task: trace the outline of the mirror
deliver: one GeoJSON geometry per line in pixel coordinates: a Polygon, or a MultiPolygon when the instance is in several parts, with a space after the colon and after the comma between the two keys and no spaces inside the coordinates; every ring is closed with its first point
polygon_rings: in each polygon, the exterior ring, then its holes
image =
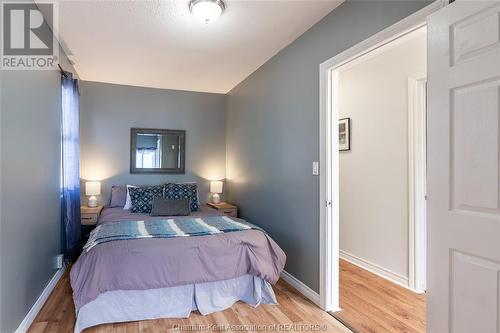
{"type": "Polygon", "coordinates": [[[173,173],[177,174],[185,172],[185,130],[154,129],[132,128],[131,133],[130,168],[130,173],[173,173]]]}

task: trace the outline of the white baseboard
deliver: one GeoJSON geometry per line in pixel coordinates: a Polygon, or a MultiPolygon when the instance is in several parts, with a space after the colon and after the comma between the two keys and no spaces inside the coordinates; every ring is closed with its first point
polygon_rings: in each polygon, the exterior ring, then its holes
{"type": "Polygon", "coordinates": [[[65,266],[56,272],[44,289],[32,307],[14,333],[25,333],[29,328],[39,312],[43,306],[65,271],[65,266]]]}
{"type": "Polygon", "coordinates": [[[401,286],[411,290],[409,287],[409,279],[402,275],[394,272],[369,261],[358,257],[348,253],[340,249],[339,253],[339,257],[353,264],[371,272],[377,275],[401,286]]]}
{"type": "Polygon", "coordinates": [[[320,295],[289,273],[285,271],[283,271],[280,276],[284,280],[304,296],[310,300],[315,304],[319,306],[320,306],[320,295]]]}

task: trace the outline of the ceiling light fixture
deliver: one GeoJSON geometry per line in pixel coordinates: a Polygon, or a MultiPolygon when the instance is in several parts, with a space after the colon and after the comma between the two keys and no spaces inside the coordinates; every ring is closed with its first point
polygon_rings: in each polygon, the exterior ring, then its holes
{"type": "Polygon", "coordinates": [[[189,6],[190,10],[196,19],[205,24],[211,23],[217,19],[221,15],[225,8],[225,3],[221,0],[191,0],[189,6]]]}

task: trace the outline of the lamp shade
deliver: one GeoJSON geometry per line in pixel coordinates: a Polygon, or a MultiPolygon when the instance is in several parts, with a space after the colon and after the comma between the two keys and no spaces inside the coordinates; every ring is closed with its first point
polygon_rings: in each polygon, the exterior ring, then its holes
{"type": "Polygon", "coordinates": [[[221,181],[211,181],[210,184],[210,192],[213,193],[222,193],[223,186],[223,182],[221,181]]]}
{"type": "Polygon", "coordinates": [[[90,182],[86,182],[85,187],[85,193],[87,196],[91,196],[100,195],[101,193],[101,183],[96,181],[92,181],[90,182]]]}

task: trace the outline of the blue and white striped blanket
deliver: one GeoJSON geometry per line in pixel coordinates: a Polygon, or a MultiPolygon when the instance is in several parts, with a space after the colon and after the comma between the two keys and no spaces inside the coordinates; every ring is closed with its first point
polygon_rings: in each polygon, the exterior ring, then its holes
{"type": "Polygon", "coordinates": [[[96,227],[91,233],[89,239],[84,248],[87,252],[96,245],[107,242],[118,240],[123,240],[147,238],[172,238],[179,237],[200,236],[238,231],[251,229],[262,230],[262,229],[241,219],[237,219],[224,216],[216,216],[214,217],[190,218],[174,218],[161,220],[139,221],[122,221],[103,224],[96,227]]]}

